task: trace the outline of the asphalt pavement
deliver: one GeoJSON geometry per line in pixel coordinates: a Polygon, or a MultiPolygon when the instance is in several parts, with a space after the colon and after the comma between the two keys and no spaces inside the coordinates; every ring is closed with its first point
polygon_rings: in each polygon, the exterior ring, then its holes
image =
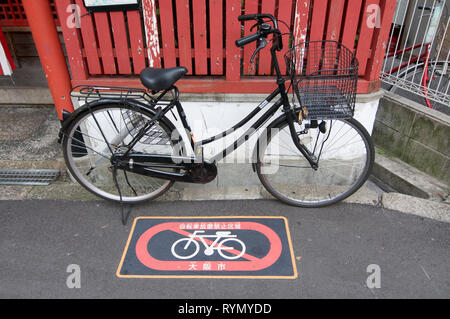
{"type": "Polygon", "coordinates": [[[120,206],[102,201],[25,200],[20,201],[0,201],[0,298],[111,298],[206,299],[251,298],[255,299],[302,298],[450,298],[450,224],[430,219],[373,206],[343,203],[320,209],[303,209],[291,207],[273,200],[207,201],[188,202],[184,201],[152,202],[134,207],[127,225],[123,226],[120,220],[120,206]],[[299,275],[296,279],[229,279],[131,278],[118,278],[116,274],[131,228],[133,219],[140,216],[283,216],[287,218],[292,239],[295,261],[299,275]],[[80,272],[79,288],[68,288],[67,282],[71,275],[68,265],[78,265],[80,272]],[[376,268],[379,274],[379,288],[367,286],[376,268]]]}

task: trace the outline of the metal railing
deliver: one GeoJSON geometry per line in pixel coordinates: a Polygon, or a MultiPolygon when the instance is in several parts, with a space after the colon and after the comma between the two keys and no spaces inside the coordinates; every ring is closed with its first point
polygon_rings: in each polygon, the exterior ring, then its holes
{"type": "Polygon", "coordinates": [[[450,112],[449,80],[450,70],[449,53],[450,55],[449,1],[443,0],[397,0],[397,5],[393,20],[390,36],[388,41],[387,50],[380,77],[384,88],[414,100],[429,107],[438,109],[446,113],[450,112]]]}

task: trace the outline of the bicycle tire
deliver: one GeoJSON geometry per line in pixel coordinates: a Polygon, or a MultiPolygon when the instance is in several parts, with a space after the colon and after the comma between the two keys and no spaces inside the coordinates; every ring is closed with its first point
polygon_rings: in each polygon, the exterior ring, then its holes
{"type": "MultiPolygon", "coordinates": [[[[273,126],[269,126],[266,137],[260,137],[258,144],[259,149],[256,166],[256,171],[261,182],[267,191],[274,197],[291,206],[315,208],[331,205],[343,200],[357,191],[365,182],[368,178],[372,169],[375,155],[373,142],[367,130],[356,119],[337,119],[332,121],[343,124],[339,125],[333,124],[336,129],[342,130],[343,127],[348,126],[348,130],[341,133],[341,131],[336,132],[331,137],[331,129],[328,125],[329,133],[327,141],[333,142],[333,139],[339,138],[340,133],[343,137],[353,129],[362,141],[352,141],[353,135],[349,141],[341,141],[340,144],[335,144],[333,149],[324,150],[333,152],[326,155],[322,152],[318,172],[322,172],[321,168],[329,169],[327,173],[323,175],[314,171],[298,149],[288,150],[294,154],[284,154],[278,155],[280,164],[276,174],[268,174],[261,170],[268,165],[264,165],[266,151],[275,136],[285,131],[286,135],[277,139],[288,136],[294,148],[290,134],[287,119],[273,126]],[[352,171],[352,167],[345,169],[350,166],[349,156],[359,157],[363,167],[358,171],[352,171]],[[332,164],[339,160],[340,155],[343,163],[327,166],[323,164],[325,160],[332,164]],[[336,168],[340,165],[344,168],[343,175],[337,173],[336,168]],[[322,197],[314,198],[313,189],[318,193],[323,193],[322,197]],[[344,185],[347,177],[354,177],[349,185],[344,185]],[[292,164],[293,158],[301,162],[300,166],[292,164]],[[280,159],[283,155],[287,159],[282,164],[280,159]],[[286,168],[295,168],[288,173],[286,168]],[[320,184],[314,182],[321,177],[320,184]],[[365,150],[357,148],[362,145],[365,150]],[[274,133],[272,129],[279,130],[274,133]],[[281,167],[283,171],[279,175],[281,167]],[[301,168],[301,174],[297,173],[301,168]],[[331,170],[331,166],[336,169],[331,170]],[[267,141],[261,139],[267,138],[267,141]],[[298,185],[294,184],[298,181],[298,185]]],[[[306,145],[306,137],[301,137],[301,142],[306,145]]],[[[286,146],[292,147],[286,144],[281,152],[287,153],[286,146]]],[[[283,144],[287,142],[285,137],[283,144]]],[[[277,155],[271,154],[272,158],[277,155]]],[[[300,126],[296,123],[296,128],[300,126]]],[[[271,148],[269,152],[274,152],[271,148]]]]}
{"type": "MultiPolygon", "coordinates": [[[[123,101],[107,102],[98,101],[92,105],[85,106],[77,114],[65,130],[63,138],[63,153],[66,165],[72,177],[86,189],[97,196],[107,200],[134,204],[157,198],[167,192],[175,182],[167,180],[162,180],[119,170],[116,178],[120,188],[120,194],[117,189],[111,170],[111,163],[106,162],[111,159],[112,154],[100,151],[101,148],[108,150],[108,145],[114,138],[110,136],[103,140],[104,146],[100,145],[106,133],[98,134],[102,131],[101,126],[95,129],[96,122],[106,123],[111,118],[110,128],[102,124],[105,132],[117,130],[115,138],[121,134],[125,135],[120,143],[132,138],[133,130],[137,130],[136,122],[151,119],[154,114],[152,110],[130,104],[123,101]],[[80,132],[84,138],[80,141],[80,132]],[[124,118],[127,113],[128,121],[124,118]],[[86,172],[86,167],[91,166],[86,172]]],[[[161,140],[166,139],[169,144],[161,145],[160,149],[167,145],[167,154],[180,146],[175,145],[181,141],[174,143],[171,138],[173,131],[176,130],[167,118],[163,118],[151,128],[155,138],[159,134],[161,140]]],[[[149,149],[143,142],[143,137],[135,147],[148,153],[151,147],[158,144],[148,144],[149,149]]],[[[149,141],[151,136],[145,136],[149,141]]]]}

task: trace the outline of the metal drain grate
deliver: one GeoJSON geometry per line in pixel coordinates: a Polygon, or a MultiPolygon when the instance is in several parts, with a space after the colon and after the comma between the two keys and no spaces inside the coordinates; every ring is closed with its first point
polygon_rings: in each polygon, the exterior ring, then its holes
{"type": "Polygon", "coordinates": [[[40,186],[44,185],[48,185],[54,181],[58,177],[60,173],[58,170],[5,170],[0,169],[0,185],[36,185],[40,186]]]}

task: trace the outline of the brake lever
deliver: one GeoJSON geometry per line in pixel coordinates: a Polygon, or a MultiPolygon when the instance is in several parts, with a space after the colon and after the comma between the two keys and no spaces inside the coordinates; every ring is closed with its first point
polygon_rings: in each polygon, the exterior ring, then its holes
{"type": "Polygon", "coordinates": [[[259,23],[254,24],[250,29],[250,32],[252,32],[252,31],[255,27],[259,26],[259,23]]]}
{"type": "Polygon", "coordinates": [[[253,63],[254,61],[254,59],[257,53],[264,48],[265,48],[265,46],[269,43],[265,40],[267,39],[261,38],[260,41],[260,43],[258,47],[254,52],[251,58],[250,63],[253,63]]]}

